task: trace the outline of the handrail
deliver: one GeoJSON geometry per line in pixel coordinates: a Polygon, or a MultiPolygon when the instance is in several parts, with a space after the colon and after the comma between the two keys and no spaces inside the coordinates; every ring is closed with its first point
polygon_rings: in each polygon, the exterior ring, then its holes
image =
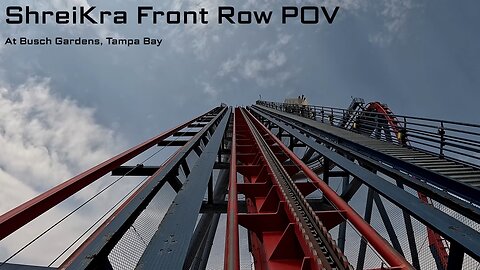
{"type": "MultiPolygon", "coordinates": [[[[392,129],[384,117],[385,113],[367,110],[368,104],[360,113],[356,114],[354,124],[356,128],[349,129],[361,133],[368,133],[377,135],[378,139],[385,140],[397,144],[403,144],[399,139],[403,137],[405,142],[410,138],[411,145],[409,147],[424,151],[459,162],[465,165],[480,169],[480,124],[465,123],[454,121],[394,114],[389,112],[390,120],[395,122],[400,128],[397,130],[392,129]]],[[[295,114],[340,127],[345,119],[344,117],[355,112],[351,110],[333,107],[309,105],[296,105],[277,102],[262,101],[258,100],[256,104],[282,111],[295,114]]],[[[376,104],[382,105],[379,103],[370,103],[369,105],[376,104]]]]}

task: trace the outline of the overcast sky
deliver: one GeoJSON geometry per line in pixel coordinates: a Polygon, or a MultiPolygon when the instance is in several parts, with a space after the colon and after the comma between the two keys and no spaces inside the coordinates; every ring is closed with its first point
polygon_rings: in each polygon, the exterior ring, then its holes
{"type": "MultiPolygon", "coordinates": [[[[330,8],[339,4],[340,9],[333,24],[301,25],[297,23],[281,24],[279,20],[280,5],[274,0],[253,1],[192,0],[182,1],[124,1],[51,0],[39,1],[5,0],[0,3],[2,18],[0,25],[0,213],[124,149],[224,102],[230,105],[250,105],[261,95],[266,100],[281,101],[285,98],[305,94],[312,104],[343,107],[349,105],[351,96],[387,103],[395,113],[434,117],[478,123],[480,92],[480,46],[478,0],[451,1],[443,0],[361,0],[281,1],[285,4],[301,5],[324,4],[330,8]],[[209,25],[138,25],[133,22],[125,26],[104,25],[88,26],[60,26],[52,24],[36,26],[13,26],[5,24],[3,15],[6,5],[26,4],[39,9],[71,9],[72,5],[96,5],[100,9],[127,10],[133,19],[137,5],[153,5],[158,9],[197,9],[204,6],[212,16],[209,25]],[[162,47],[78,47],[74,46],[16,47],[4,45],[5,37],[38,37],[103,38],[107,36],[138,38],[146,36],[163,39],[162,47]],[[216,7],[223,4],[235,5],[239,9],[275,11],[270,25],[217,25],[214,20],[216,7]]],[[[0,253],[3,257],[12,250],[0,243],[0,253]]]]}

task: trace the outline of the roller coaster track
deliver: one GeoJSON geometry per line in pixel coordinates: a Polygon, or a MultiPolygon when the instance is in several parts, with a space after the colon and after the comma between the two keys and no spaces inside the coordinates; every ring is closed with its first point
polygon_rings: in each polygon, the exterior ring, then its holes
{"type": "Polygon", "coordinates": [[[52,188],[0,216],[0,248],[4,249],[8,244],[20,246],[0,262],[1,269],[206,269],[211,260],[229,270],[250,269],[360,269],[440,269],[444,270],[479,269],[480,263],[480,125],[397,115],[385,104],[354,99],[348,109],[258,101],[254,106],[234,108],[222,105],[133,147],[52,188]],[[77,232],[64,225],[70,217],[93,208],[84,207],[102,196],[104,200],[94,205],[97,215],[77,232]],[[31,252],[51,231],[66,229],[65,240],[58,237],[53,240],[64,243],[51,253],[52,246],[31,252]],[[41,266],[30,266],[17,258],[18,253],[25,257],[33,253],[55,255],[41,266]],[[218,251],[214,241],[217,235],[225,235],[224,257],[210,255],[212,250],[218,251]],[[69,211],[64,217],[48,216],[60,203],[69,211]],[[25,241],[25,230],[35,230],[35,237],[19,244],[15,239],[25,241]],[[87,199],[76,195],[85,188],[91,193],[87,199]],[[165,148],[172,150],[171,155],[157,156],[165,148]],[[222,225],[222,214],[226,214],[226,229],[222,225]],[[123,181],[130,176],[131,182],[123,181]]]}
{"type": "MultiPolygon", "coordinates": [[[[247,197],[248,214],[238,216],[238,223],[249,229],[255,261],[255,269],[290,269],[285,265],[289,265],[295,269],[353,269],[327,230],[334,227],[345,219],[353,224],[385,259],[385,264],[390,266],[394,269],[411,269],[408,263],[366,223],[337,195],[326,185],[280,141],[250,114],[243,109],[236,109],[235,118],[234,152],[240,163],[236,165],[239,173],[244,176],[244,184],[229,190],[239,190],[247,197]],[[328,211],[314,211],[304,197],[318,188],[323,191],[326,197],[331,201],[334,208],[328,211]],[[295,183],[290,176],[300,171],[306,175],[314,182],[295,183]],[[282,221],[283,217],[287,217],[287,221],[282,221]],[[286,258],[292,262],[286,263],[286,258]],[[300,249],[304,252],[299,254],[300,249]]],[[[235,249],[234,242],[230,242],[227,236],[226,249],[226,268],[233,269],[230,256],[235,256],[230,252],[235,249]]],[[[235,208],[233,201],[237,194],[231,193],[229,203],[229,211],[235,208]]],[[[228,215],[227,227],[235,223],[234,216],[228,215]]],[[[228,235],[236,235],[233,231],[228,235]]]]}
{"type": "MultiPolygon", "coordinates": [[[[384,136],[385,140],[399,144],[405,144],[410,146],[410,143],[403,133],[403,128],[397,118],[388,107],[388,106],[379,102],[372,102],[368,104],[361,110],[354,110],[359,106],[363,105],[354,99],[351,106],[347,110],[348,113],[344,114],[342,120],[338,126],[349,130],[354,129],[378,139],[384,136]],[[369,128],[364,127],[361,131],[358,123],[365,123],[370,123],[369,128]]],[[[447,269],[448,257],[446,242],[441,236],[429,228],[427,230],[429,243],[437,263],[438,269],[447,269]]],[[[323,158],[313,158],[309,165],[314,169],[316,173],[322,173],[323,169],[323,158]]],[[[418,196],[424,203],[433,205],[428,197],[417,191],[418,196]]],[[[442,168],[441,164],[435,163],[433,168],[442,168]]],[[[330,170],[336,165],[330,164],[330,170]]],[[[295,178],[302,178],[301,174],[295,178]]],[[[455,168],[451,166],[449,168],[455,168]]]]}
{"type": "MultiPolygon", "coordinates": [[[[257,102],[258,106],[253,106],[253,112],[263,120],[266,126],[275,127],[292,135],[291,130],[297,130],[336,151],[354,160],[359,160],[360,164],[367,161],[369,168],[387,174],[394,179],[409,178],[405,183],[416,191],[418,199],[425,203],[432,204],[433,199],[443,207],[447,206],[461,214],[460,220],[464,222],[470,220],[469,225],[473,224],[473,228],[459,223],[465,230],[469,231],[475,235],[474,240],[479,236],[472,231],[478,230],[479,215],[478,204],[479,193],[478,188],[478,166],[455,158],[447,157],[443,154],[444,146],[448,144],[461,148],[476,151],[470,144],[473,140],[468,138],[464,140],[468,145],[462,145],[456,137],[454,142],[445,141],[445,129],[442,121],[438,125],[438,133],[440,154],[435,154],[431,151],[412,147],[409,138],[423,138],[425,131],[419,131],[414,128],[410,130],[406,128],[406,123],[401,123],[386,105],[375,102],[368,104],[361,113],[354,115],[349,122],[353,122],[348,131],[342,125],[345,121],[344,117],[347,111],[343,111],[335,117],[333,108],[303,106],[302,110],[311,112],[295,114],[282,112],[282,105],[278,103],[257,102]],[[312,119],[307,119],[301,115],[313,115],[312,119]]],[[[457,253],[452,251],[451,242],[449,256],[447,250],[444,231],[427,226],[428,239],[439,269],[451,269],[454,264],[453,260],[457,253]]],[[[462,240],[452,246],[469,245],[462,240]]],[[[418,259],[413,259],[413,265],[420,269],[418,259]]],[[[322,167],[328,171],[334,166],[330,164],[322,167]]],[[[470,253],[474,258],[478,258],[478,253],[470,253]]],[[[415,252],[414,245],[410,244],[411,252],[415,252]]],[[[420,125],[431,126],[421,122],[420,125]]],[[[462,260],[464,255],[458,255],[462,260]]],[[[409,238],[414,239],[412,234],[409,238]]]]}

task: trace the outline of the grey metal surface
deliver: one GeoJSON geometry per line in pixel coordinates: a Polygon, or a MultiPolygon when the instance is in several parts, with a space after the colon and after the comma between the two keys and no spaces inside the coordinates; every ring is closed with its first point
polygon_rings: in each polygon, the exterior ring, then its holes
{"type": "Polygon", "coordinates": [[[454,162],[454,164],[461,165],[463,169],[461,172],[467,172],[472,171],[479,174],[475,179],[477,181],[464,181],[467,179],[473,179],[464,177],[465,174],[446,174],[441,169],[441,167],[428,168],[423,166],[423,162],[427,161],[434,162],[438,164],[449,162],[450,165],[452,161],[448,161],[442,157],[421,151],[403,147],[398,145],[368,137],[362,134],[358,134],[350,131],[309,119],[304,118],[299,116],[277,111],[273,109],[262,107],[263,109],[283,115],[288,115],[288,117],[298,120],[308,122],[309,125],[315,125],[315,127],[320,128],[328,132],[353,141],[375,150],[391,155],[391,156],[408,162],[414,165],[425,168],[433,172],[441,174],[463,183],[476,187],[480,182],[480,170],[476,168],[467,165],[454,162]]]}
{"type": "Polygon", "coordinates": [[[112,218],[108,222],[100,231],[96,231],[94,236],[90,242],[87,241],[76,256],[68,261],[64,262],[68,269],[77,269],[96,268],[96,263],[107,257],[109,253],[135,220],[141,212],[169,179],[169,175],[177,169],[181,163],[185,161],[186,156],[194,149],[198,147],[200,140],[215,123],[232,110],[224,108],[212,118],[211,122],[200,131],[182,148],[177,151],[176,154],[147,181],[147,185],[136,194],[123,209],[112,218]]]}
{"type": "Polygon", "coordinates": [[[231,111],[230,107],[224,117],[223,117],[200,157],[193,167],[181,190],[179,192],[170,206],[158,229],[145,250],[137,265],[136,269],[182,269],[198,215],[211,173],[225,132],[231,111]]]}
{"type": "Polygon", "coordinates": [[[211,211],[207,213],[203,213],[202,216],[198,222],[191,240],[186,259],[184,263],[183,269],[190,269],[194,261],[203,261],[207,259],[203,258],[203,251],[205,246],[210,246],[210,241],[213,241],[213,238],[209,238],[209,231],[213,229],[213,227],[217,228],[220,213],[226,213],[227,209],[225,199],[228,187],[229,173],[229,168],[220,171],[217,177],[213,197],[213,204],[203,201],[200,213],[205,206],[210,206],[217,209],[216,204],[221,203],[225,203],[224,211],[211,211]]]}
{"type": "Polygon", "coordinates": [[[0,269],[5,270],[41,270],[58,269],[56,268],[51,267],[35,266],[30,265],[14,264],[7,263],[0,266],[0,269]]]}

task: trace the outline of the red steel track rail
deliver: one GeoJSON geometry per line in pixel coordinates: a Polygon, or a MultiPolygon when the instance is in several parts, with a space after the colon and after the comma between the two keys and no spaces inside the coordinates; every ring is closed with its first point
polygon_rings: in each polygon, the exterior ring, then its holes
{"type": "Polygon", "coordinates": [[[237,117],[240,117],[240,109],[236,108],[233,117],[233,129],[231,149],[229,184],[228,200],[227,221],[227,228],[225,242],[225,250],[224,269],[233,270],[240,270],[239,257],[239,243],[238,220],[238,212],[237,189],[237,156],[236,147],[237,133],[236,129],[237,117]]]}
{"type": "MultiPolygon", "coordinates": [[[[237,170],[239,174],[243,175],[243,183],[237,183],[238,192],[246,196],[247,214],[238,214],[238,223],[249,230],[250,249],[254,258],[255,269],[350,269],[351,267],[343,254],[338,248],[328,232],[327,223],[323,224],[317,215],[307,203],[304,196],[315,190],[314,186],[309,183],[300,184],[294,184],[290,177],[299,170],[295,167],[285,167],[280,164],[287,159],[278,147],[273,146],[274,142],[270,137],[263,137],[243,109],[237,109],[235,119],[237,170]]],[[[228,263],[232,260],[232,267],[236,266],[227,251],[227,269],[235,269],[229,267],[228,263]]],[[[326,215],[330,214],[329,218],[335,219],[335,213],[323,213],[319,215],[326,215]]],[[[231,190],[230,202],[237,199],[231,190]]],[[[238,248],[227,245],[226,250],[238,248]]],[[[234,206],[229,208],[229,211],[234,210],[234,206]]],[[[231,212],[226,215],[231,217],[231,212]]]]}
{"type": "Polygon", "coordinates": [[[209,113],[207,112],[185,123],[173,128],[123,152],[112,158],[64,182],[28,201],[0,216],[0,241],[23,226],[71,196],[97,180],[111,171],[117,168],[129,160],[142,153],[173,134],[209,113]]]}
{"type": "MultiPolygon", "coordinates": [[[[434,255],[435,259],[438,259],[440,264],[443,269],[447,269],[448,263],[448,256],[447,249],[441,236],[433,230],[427,226],[427,235],[429,243],[430,248],[434,249],[435,251],[434,255]]],[[[378,102],[371,102],[367,107],[366,111],[374,111],[378,113],[384,117],[387,121],[389,125],[392,129],[394,133],[398,134],[400,128],[398,120],[393,116],[389,108],[384,105],[382,105],[378,102]]],[[[420,192],[416,192],[418,196],[421,201],[434,207],[429,198],[420,192]]],[[[405,143],[410,144],[407,138],[405,143]]],[[[402,143],[400,140],[399,142],[401,145],[402,143]]]]}
{"type": "Polygon", "coordinates": [[[247,112],[250,118],[255,124],[258,129],[262,131],[264,138],[274,141],[279,148],[296,166],[300,168],[303,172],[315,185],[332,204],[337,209],[341,211],[341,215],[345,217],[361,234],[383,258],[389,265],[393,269],[413,269],[413,267],[408,263],[404,257],[400,254],[383,238],[352,208],[333,190],[326,183],[321,180],[315,172],[314,172],[293,153],[288,147],[284,145],[282,141],[276,137],[261,123],[251,113],[247,112]]]}
{"type": "Polygon", "coordinates": [[[380,113],[385,118],[395,134],[398,134],[399,130],[398,121],[394,115],[389,113],[389,109],[387,109],[379,102],[372,102],[367,105],[366,111],[373,111],[377,113],[380,113]]]}

